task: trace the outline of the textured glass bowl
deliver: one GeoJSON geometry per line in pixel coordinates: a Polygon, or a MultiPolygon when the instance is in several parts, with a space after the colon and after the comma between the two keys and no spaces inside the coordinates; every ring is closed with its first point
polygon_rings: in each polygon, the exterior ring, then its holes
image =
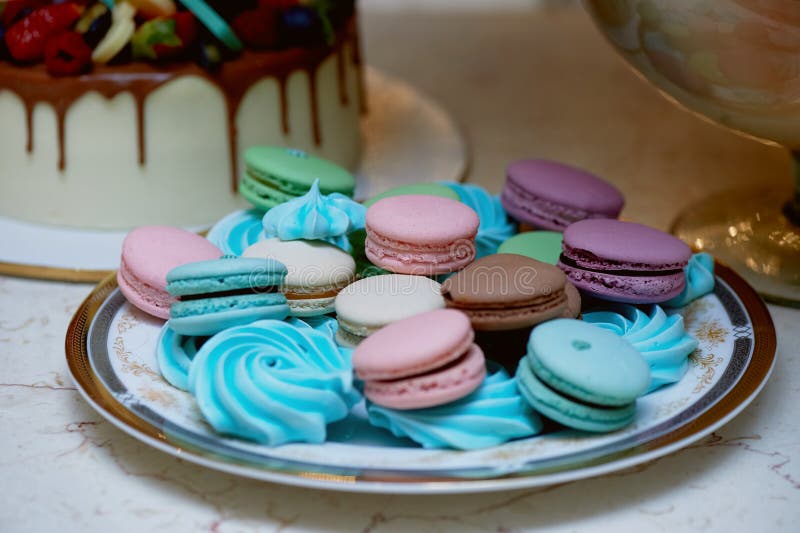
{"type": "Polygon", "coordinates": [[[687,208],[674,223],[673,232],[697,249],[707,250],[745,276],[766,298],[786,304],[800,305],[800,174],[797,163],[800,159],[800,0],[585,0],[584,4],[599,28],[634,69],[659,89],[667,98],[705,118],[763,142],[784,147],[792,151],[795,158],[795,194],[791,199],[789,179],[785,191],[770,189],[747,189],[714,196],[687,208]]]}

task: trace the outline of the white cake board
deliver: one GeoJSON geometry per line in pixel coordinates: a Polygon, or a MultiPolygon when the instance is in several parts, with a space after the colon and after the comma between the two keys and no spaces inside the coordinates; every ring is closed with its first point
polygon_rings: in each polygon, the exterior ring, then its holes
{"type": "MultiPolygon", "coordinates": [[[[453,120],[441,107],[406,83],[367,67],[366,74],[368,101],[368,112],[362,120],[364,143],[362,159],[357,175],[356,198],[366,198],[393,187],[412,182],[461,181],[466,173],[468,156],[465,141],[453,120]]],[[[23,222],[0,216],[0,274],[70,281],[98,281],[118,267],[121,245],[126,231],[92,231],[23,222]]],[[[190,228],[199,231],[207,228],[190,228]]]]}

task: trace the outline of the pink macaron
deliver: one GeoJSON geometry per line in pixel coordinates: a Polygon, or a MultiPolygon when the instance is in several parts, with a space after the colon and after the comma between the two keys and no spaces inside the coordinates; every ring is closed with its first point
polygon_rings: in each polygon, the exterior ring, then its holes
{"type": "Polygon", "coordinates": [[[403,410],[431,407],[451,402],[470,394],[482,383],[486,372],[483,351],[473,342],[474,335],[469,318],[462,312],[450,309],[440,309],[417,315],[391,324],[377,331],[362,342],[355,350],[353,356],[353,365],[356,375],[364,381],[364,395],[373,403],[390,408],[403,410]]]}
{"type": "Polygon", "coordinates": [[[645,225],[608,219],[582,220],[571,225],[565,230],[562,245],[562,253],[557,264],[577,288],[596,297],[608,300],[637,304],[658,303],[668,300],[680,294],[686,284],[684,270],[691,256],[690,247],[676,237],[645,225]]]}
{"type": "Polygon", "coordinates": [[[555,231],[562,231],[570,224],[580,220],[592,218],[617,218],[624,204],[624,199],[620,191],[608,182],[586,171],[556,162],[538,159],[528,159],[511,163],[506,170],[506,182],[500,199],[507,213],[518,221],[538,228],[555,231]]]}
{"type": "Polygon", "coordinates": [[[401,195],[382,199],[369,207],[366,216],[366,232],[365,251],[368,259],[377,266],[396,273],[426,275],[442,274],[459,270],[473,261],[476,255],[475,239],[480,222],[477,213],[465,204],[448,198],[426,195],[401,195]]]}
{"type": "Polygon", "coordinates": [[[132,305],[151,315],[164,319],[170,318],[170,307],[174,300],[166,290],[167,281],[166,276],[169,271],[178,266],[188,263],[219,258],[224,253],[205,238],[186,230],[168,226],[143,226],[135,229],[128,233],[123,242],[120,267],[117,273],[118,286],[125,297],[132,305]]]}

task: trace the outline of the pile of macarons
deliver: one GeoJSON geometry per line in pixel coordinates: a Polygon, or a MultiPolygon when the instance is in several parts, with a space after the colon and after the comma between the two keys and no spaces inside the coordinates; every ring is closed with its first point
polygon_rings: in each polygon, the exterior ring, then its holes
{"type": "Polygon", "coordinates": [[[343,168],[304,152],[278,147],[250,147],[241,189],[254,208],[231,213],[214,226],[205,238],[178,228],[152,226],[133,229],[124,242],[117,284],[130,303],[164,322],[156,356],[163,376],[170,383],[193,394],[204,417],[216,431],[274,446],[288,442],[324,442],[327,425],[354,414],[353,406],[364,400],[369,423],[427,448],[471,449],[492,446],[560,426],[591,432],[610,432],[625,427],[635,418],[637,397],[682,378],[697,342],[686,333],[680,313],[667,314],[662,307],[680,307],[714,289],[713,260],[662,231],[617,219],[625,201],[617,188],[593,174],[551,161],[525,160],[509,164],[502,195],[492,195],[474,184],[422,183],[398,187],[360,203],[352,199],[356,180],[343,168]]]}

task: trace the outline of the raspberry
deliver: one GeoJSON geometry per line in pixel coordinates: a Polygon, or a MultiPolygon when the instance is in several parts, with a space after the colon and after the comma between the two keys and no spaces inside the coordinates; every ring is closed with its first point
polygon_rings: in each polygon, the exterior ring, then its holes
{"type": "Polygon", "coordinates": [[[92,65],[91,57],[92,51],[79,33],[69,31],[62,33],[49,39],[45,47],[45,62],[48,72],[56,76],[62,76],[77,75],[86,72],[92,65]]]}
{"type": "Polygon", "coordinates": [[[276,46],[279,40],[279,15],[277,10],[271,7],[265,7],[263,6],[256,9],[243,12],[236,17],[233,23],[233,28],[237,35],[249,46],[253,48],[270,48],[276,46]]]}
{"type": "Polygon", "coordinates": [[[82,10],[76,3],[67,2],[65,3],[49,5],[35,10],[27,16],[13,25],[7,32],[5,38],[7,46],[12,57],[17,61],[26,62],[40,60],[44,55],[45,45],[49,38],[66,30],[79,18],[82,10]]]}

